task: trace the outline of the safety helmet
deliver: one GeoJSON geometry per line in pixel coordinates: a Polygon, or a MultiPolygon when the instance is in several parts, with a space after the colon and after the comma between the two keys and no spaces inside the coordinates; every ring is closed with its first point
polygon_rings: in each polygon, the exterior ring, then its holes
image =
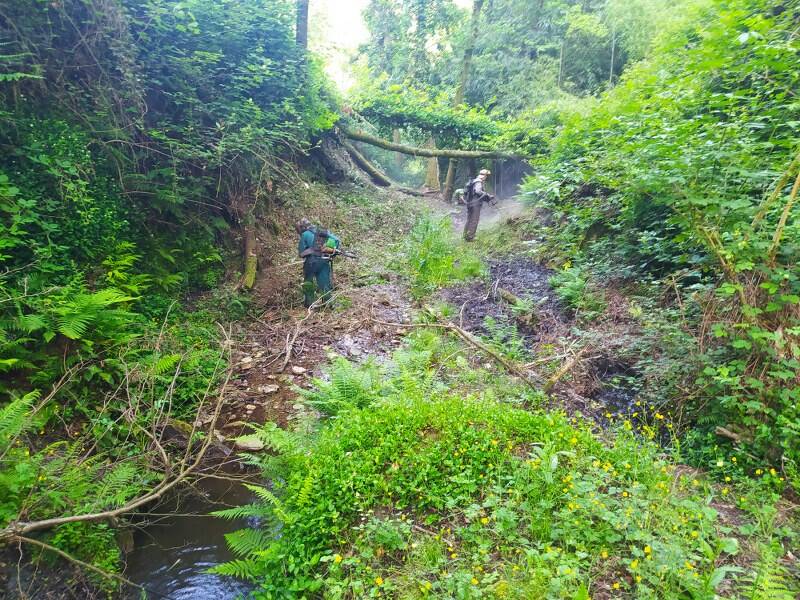
{"type": "Polygon", "coordinates": [[[491,175],[491,171],[487,169],[483,169],[478,172],[480,173],[478,174],[487,176],[491,175]]]}

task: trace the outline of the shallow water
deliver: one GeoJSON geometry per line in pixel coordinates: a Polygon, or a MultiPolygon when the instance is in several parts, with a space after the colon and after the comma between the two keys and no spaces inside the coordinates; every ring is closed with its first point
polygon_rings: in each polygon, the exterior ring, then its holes
{"type": "MultiPolygon", "coordinates": [[[[134,549],[126,557],[127,566],[124,575],[134,582],[146,588],[148,598],[178,600],[230,600],[246,597],[254,585],[204,572],[209,568],[233,558],[226,545],[224,535],[253,523],[246,520],[225,520],[207,515],[212,511],[232,506],[246,504],[253,500],[252,493],[240,483],[208,478],[198,483],[199,494],[186,495],[169,501],[155,511],[164,517],[152,516],[150,523],[138,530],[134,537],[134,549]]],[[[125,598],[141,598],[140,590],[131,589],[125,598]]]]}

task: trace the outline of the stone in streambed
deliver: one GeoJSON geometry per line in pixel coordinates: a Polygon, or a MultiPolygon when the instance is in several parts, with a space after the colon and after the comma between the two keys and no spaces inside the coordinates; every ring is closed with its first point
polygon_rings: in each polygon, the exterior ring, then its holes
{"type": "Polygon", "coordinates": [[[253,452],[259,451],[264,449],[265,445],[262,441],[257,438],[250,436],[238,438],[235,441],[235,446],[237,450],[253,452]]]}

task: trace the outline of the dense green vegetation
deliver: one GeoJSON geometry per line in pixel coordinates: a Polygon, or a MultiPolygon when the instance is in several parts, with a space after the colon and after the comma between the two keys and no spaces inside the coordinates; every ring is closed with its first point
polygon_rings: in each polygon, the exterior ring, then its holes
{"type": "Polygon", "coordinates": [[[265,521],[259,530],[244,530],[228,537],[240,559],[220,567],[217,571],[260,581],[262,597],[293,597],[305,591],[324,591],[326,597],[479,598],[588,597],[590,576],[616,595],[635,590],[635,596],[713,598],[715,589],[735,567],[728,561],[739,552],[738,540],[719,536],[716,511],[708,505],[709,486],[689,476],[679,478],[659,447],[632,434],[628,420],[610,445],[593,436],[590,424],[536,408],[542,397],[490,368],[469,369],[456,341],[427,330],[411,336],[407,344],[381,372],[369,364],[358,369],[340,360],[331,370],[331,380],[312,395],[316,406],[334,407],[335,420],[311,438],[270,427],[256,432],[278,455],[260,461],[277,482],[273,490],[255,489],[264,503],[222,511],[225,517],[255,516],[265,521]]]}
{"type": "Polygon", "coordinates": [[[792,486],[800,488],[798,432],[800,299],[797,190],[798,67],[797,14],[789,4],[766,2],[697,2],[663,32],[648,58],[629,69],[618,86],[601,98],[559,113],[559,132],[528,189],[537,202],[554,209],[563,226],[553,239],[562,246],[559,253],[596,277],[621,280],[650,279],[671,282],[695,329],[693,342],[685,349],[688,366],[683,382],[703,390],[691,398],[674,397],[694,413],[701,432],[724,426],[752,453],[751,469],[778,465],[792,486]]]}
{"type": "MultiPolygon", "coordinates": [[[[0,568],[17,547],[78,562],[103,595],[120,595],[124,562],[116,534],[120,522],[189,482],[211,444],[233,446],[216,428],[235,360],[251,350],[231,329],[292,324],[269,352],[289,419],[240,424],[266,452],[241,458],[265,483],[251,486],[258,501],[218,512],[224,518],[257,517],[227,540],[236,557],[213,572],[250,581],[256,598],[793,598],[799,591],[797,495],[800,491],[800,5],[794,0],[475,0],[468,9],[450,0],[370,0],[364,14],[369,36],[353,55],[355,85],[340,108],[320,59],[306,50],[303,0],[228,0],[8,0],[0,9],[0,545],[0,568]],[[529,169],[520,191],[525,210],[466,244],[455,240],[449,207],[429,198],[430,215],[393,187],[377,192],[347,159],[346,130],[353,127],[405,145],[504,152],[524,159],[484,163],[492,168],[529,169]],[[290,224],[308,207],[362,257],[343,269],[334,307],[294,312],[296,240],[290,224]],[[498,290],[497,270],[516,261],[543,263],[541,297],[498,290]],[[321,376],[303,379],[317,364],[288,373],[293,350],[318,333],[330,360],[321,376]],[[333,357],[331,345],[373,329],[387,335],[373,348],[333,357]],[[590,385],[630,392],[630,406],[598,406],[590,385]],[[499,303],[507,308],[463,330],[466,306],[499,303]],[[442,289],[462,285],[479,295],[450,306],[442,289]],[[374,317],[381,305],[387,308],[395,324],[374,317]]],[[[399,182],[451,194],[480,161],[408,157],[359,145],[358,149],[399,182]]]]}
{"type": "MultiPolygon", "coordinates": [[[[286,187],[294,168],[287,160],[303,152],[312,133],[330,127],[334,115],[323,95],[319,69],[294,42],[294,3],[282,1],[237,3],[140,1],[39,3],[22,0],[5,3],[0,12],[0,253],[0,415],[0,529],[15,519],[31,521],[76,514],[89,514],[117,507],[169,475],[169,468],[155,452],[151,438],[169,419],[189,417],[213,391],[226,367],[226,352],[218,350],[217,314],[239,315],[244,304],[226,292],[215,293],[204,309],[189,314],[180,301],[187,292],[215,288],[233,274],[225,259],[240,254],[236,238],[266,214],[281,186],[286,187]]],[[[56,527],[48,541],[112,571],[119,567],[119,554],[109,525],[77,523],[56,527]]]]}

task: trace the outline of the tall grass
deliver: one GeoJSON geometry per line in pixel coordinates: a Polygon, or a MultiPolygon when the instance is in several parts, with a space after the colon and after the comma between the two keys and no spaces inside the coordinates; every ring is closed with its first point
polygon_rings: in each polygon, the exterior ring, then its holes
{"type": "Polygon", "coordinates": [[[421,219],[411,231],[405,247],[405,269],[411,280],[411,292],[417,298],[430,294],[435,290],[454,282],[481,275],[484,267],[479,257],[470,249],[455,238],[450,219],[427,216],[421,219]]]}

